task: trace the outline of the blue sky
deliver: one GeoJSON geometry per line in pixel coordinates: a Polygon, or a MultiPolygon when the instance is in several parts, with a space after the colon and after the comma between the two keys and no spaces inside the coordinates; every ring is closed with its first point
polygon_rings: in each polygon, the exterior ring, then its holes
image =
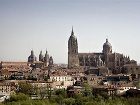
{"type": "Polygon", "coordinates": [[[51,56],[52,55],[55,63],[67,63],[67,42],[70,35],[72,26],[74,27],[75,36],[77,37],[79,46],[79,52],[101,52],[103,44],[108,36],[109,41],[112,45],[113,49],[113,52],[118,52],[128,56],[132,59],[134,59],[140,62],[140,47],[139,49],[140,41],[140,0],[0,0],[0,61],[27,61],[27,58],[30,54],[30,50],[33,49],[37,58],[41,49],[45,53],[46,48],[51,56]]]}

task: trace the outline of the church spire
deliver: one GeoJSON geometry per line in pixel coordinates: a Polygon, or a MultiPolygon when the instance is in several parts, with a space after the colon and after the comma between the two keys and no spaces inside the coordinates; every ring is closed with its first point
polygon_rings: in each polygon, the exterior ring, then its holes
{"type": "Polygon", "coordinates": [[[40,54],[42,54],[42,50],[41,49],[40,54]]]}
{"type": "Polygon", "coordinates": [[[49,53],[48,52],[46,47],[46,53],[45,54],[49,53]]]}
{"type": "Polygon", "coordinates": [[[73,25],[72,27],[72,30],[71,35],[74,35],[73,29],[73,25]]]}
{"type": "Polygon", "coordinates": [[[106,44],[108,42],[108,38],[106,38],[106,44]]]}
{"type": "Polygon", "coordinates": [[[43,63],[44,59],[44,58],[42,54],[42,50],[41,49],[39,56],[39,61],[42,61],[43,63]]]}

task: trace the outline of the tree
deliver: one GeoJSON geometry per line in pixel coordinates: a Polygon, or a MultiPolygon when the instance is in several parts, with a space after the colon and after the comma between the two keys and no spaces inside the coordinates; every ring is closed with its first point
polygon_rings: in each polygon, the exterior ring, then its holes
{"type": "Polygon", "coordinates": [[[17,93],[19,94],[15,94],[11,95],[9,100],[10,102],[15,101],[19,101],[28,100],[30,98],[28,96],[23,93],[17,93]]]}
{"type": "Polygon", "coordinates": [[[18,92],[19,92],[29,95],[33,94],[34,93],[33,86],[31,84],[24,82],[19,82],[18,84],[18,88],[17,86],[18,90],[17,88],[18,92]]]}
{"type": "Polygon", "coordinates": [[[39,92],[40,98],[43,99],[46,97],[47,93],[46,88],[42,88],[42,86],[39,90],[38,88],[39,92]]]}
{"type": "Polygon", "coordinates": [[[66,98],[62,101],[66,104],[64,105],[73,105],[75,103],[75,99],[73,98],[66,98]]]}
{"type": "Polygon", "coordinates": [[[91,86],[87,83],[85,83],[83,84],[84,90],[83,94],[84,92],[84,96],[91,96],[92,94],[92,90],[91,86]]]}
{"type": "Polygon", "coordinates": [[[62,97],[66,97],[67,93],[66,95],[66,90],[62,89],[57,89],[55,92],[56,95],[60,96],[61,94],[62,97]]]}
{"type": "Polygon", "coordinates": [[[61,95],[55,97],[55,101],[60,105],[64,104],[63,103],[64,97],[61,95]]]}

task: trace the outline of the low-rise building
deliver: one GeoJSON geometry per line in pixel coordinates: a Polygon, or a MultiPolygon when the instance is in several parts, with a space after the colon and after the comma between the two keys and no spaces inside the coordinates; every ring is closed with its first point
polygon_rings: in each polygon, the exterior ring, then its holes
{"type": "Polygon", "coordinates": [[[56,89],[67,89],[68,86],[72,86],[74,84],[74,80],[73,80],[72,76],[64,74],[52,74],[50,75],[49,76],[49,81],[52,82],[53,82],[53,88],[56,89]]]}
{"type": "Polygon", "coordinates": [[[4,101],[6,99],[10,98],[10,96],[12,92],[12,88],[10,83],[9,83],[4,82],[0,83],[0,94],[1,96],[0,101],[4,101]]]}

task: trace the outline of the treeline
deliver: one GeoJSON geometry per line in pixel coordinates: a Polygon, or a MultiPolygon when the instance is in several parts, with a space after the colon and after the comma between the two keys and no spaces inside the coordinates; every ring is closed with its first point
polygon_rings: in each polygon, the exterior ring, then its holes
{"type": "Polygon", "coordinates": [[[84,84],[84,89],[83,91],[79,93],[75,93],[71,95],[69,95],[67,90],[61,89],[56,90],[52,91],[48,90],[48,89],[41,91],[38,92],[38,89],[35,89],[35,91],[32,91],[33,87],[31,85],[22,83],[19,83],[19,88],[16,93],[11,95],[10,99],[6,100],[2,103],[0,103],[0,105],[140,105],[140,97],[122,97],[112,96],[108,96],[107,93],[99,92],[94,92],[91,87],[87,84],[84,84]],[[31,95],[34,93],[36,96],[40,96],[40,99],[36,99],[36,100],[31,99],[31,95]]]}
{"type": "Polygon", "coordinates": [[[14,95],[11,95],[11,98],[0,104],[1,105],[140,105],[140,98],[133,98],[135,97],[131,98],[117,97],[110,97],[107,99],[99,95],[100,96],[95,96],[91,95],[87,96],[83,96],[82,94],[77,94],[73,97],[67,97],[64,90],[57,90],[54,96],[53,96],[49,98],[36,100],[32,100],[29,96],[22,93],[18,93],[14,95]]]}

